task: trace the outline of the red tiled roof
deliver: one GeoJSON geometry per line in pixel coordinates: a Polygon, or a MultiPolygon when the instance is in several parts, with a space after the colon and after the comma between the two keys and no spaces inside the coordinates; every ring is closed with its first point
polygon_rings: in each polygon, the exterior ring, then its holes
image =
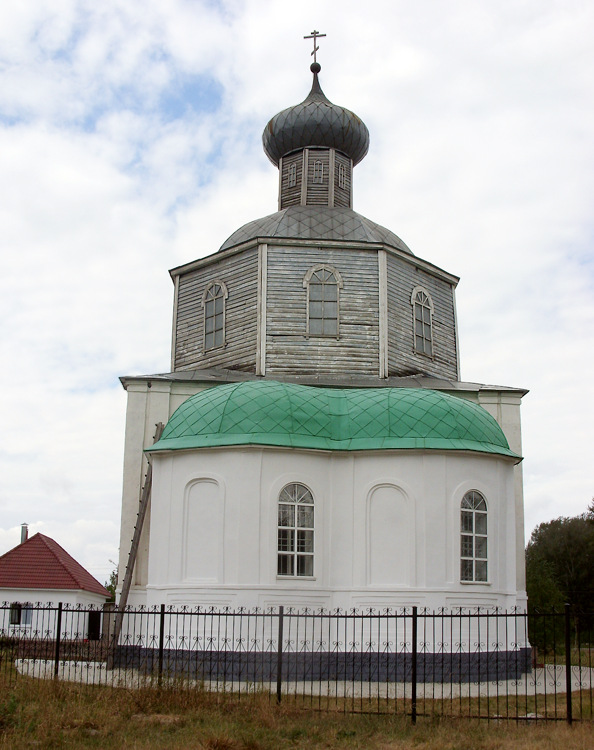
{"type": "Polygon", "coordinates": [[[102,596],[109,597],[109,592],[55,541],[40,533],[38,533],[0,557],[0,588],[84,590],[102,596]]]}

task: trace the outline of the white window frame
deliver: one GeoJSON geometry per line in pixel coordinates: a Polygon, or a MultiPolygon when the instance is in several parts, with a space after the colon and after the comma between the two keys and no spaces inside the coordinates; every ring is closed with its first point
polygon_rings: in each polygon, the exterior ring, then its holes
{"type": "Polygon", "coordinates": [[[434,305],[430,294],[424,287],[418,286],[413,289],[411,296],[412,314],[413,352],[434,359],[434,348],[433,325],[434,305]],[[417,322],[421,323],[421,332],[417,333],[417,322]],[[421,310],[421,316],[419,321],[417,321],[417,310],[421,310]],[[429,320],[425,320],[428,314],[429,320]]]}
{"type": "MultiPolygon", "coordinates": [[[[303,286],[306,291],[306,337],[334,338],[339,339],[340,335],[340,291],[343,287],[343,282],[342,277],[338,270],[334,267],[326,264],[320,264],[310,268],[306,274],[303,281],[303,286]],[[315,284],[323,287],[328,286],[336,286],[336,317],[331,315],[325,316],[324,313],[325,303],[331,303],[335,300],[311,300],[311,295],[312,279],[316,278],[315,284]],[[312,318],[310,307],[312,302],[322,302],[322,313],[321,317],[316,319],[322,320],[322,332],[312,332],[310,324],[312,318]],[[333,321],[336,320],[335,332],[324,332],[324,321],[333,321]],[[319,276],[324,274],[331,274],[334,278],[334,283],[328,283],[319,276]]],[[[324,290],[321,297],[324,297],[324,290]]]]}
{"type": "Polygon", "coordinates": [[[315,506],[314,497],[311,489],[301,482],[291,482],[283,486],[279,493],[277,508],[277,578],[313,578],[315,569],[315,506]]]}
{"type": "Polygon", "coordinates": [[[209,283],[206,287],[202,297],[203,317],[203,348],[204,352],[222,348],[226,345],[226,303],[228,296],[228,291],[224,282],[220,280],[216,279],[209,283]],[[213,318],[213,330],[207,333],[207,320],[213,318]],[[222,311],[216,311],[216,305],[217,300],[222,300],[222,311]],[[212,345],[207,345],[207,338],[212,332],[213,340],[212,345]],[[222,339],[218,344],[216,334],[220,330],[222,339]],[[210,316],[210,305],[213,305],[213,312],[210,316]],[[218,288],[219,292],[213,293],[211,290],[218,288]],[[217,322],[222,324],[217,326],[217,322]]]}
{"type": "Polygon", "coordinates": [[[484,584],[489,582],[489,572],[488,553],[489,549],[488,534],[489,527],[487,502],[482,492],[473,489],[466,492],[460,504],[460,583],[477,583],[484,584]]]}

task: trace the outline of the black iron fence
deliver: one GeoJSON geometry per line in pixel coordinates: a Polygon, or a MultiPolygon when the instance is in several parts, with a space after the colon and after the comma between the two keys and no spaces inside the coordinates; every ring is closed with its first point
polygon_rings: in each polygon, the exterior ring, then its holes
{"type": "Polygon", "coordinates": [[[188,607],[126,608],[117,644],[113,638],[115,610],[7,603],[0,607],[0,678],[10,683],[20,678],[57,679],[130,688],[156,685],[167,688],[213,690],[238,696],[259,691],[274,700],[333,710],[406,714],[414,721],[420,716],[461,716],[499,720],[592,720],[594,688],[593,633],[580,631],[568,606],[563,612],[527,613],[480,609],[431,612],[414,607],[395,610],[334,612],[282,608],[259,610],[188,607]]]}

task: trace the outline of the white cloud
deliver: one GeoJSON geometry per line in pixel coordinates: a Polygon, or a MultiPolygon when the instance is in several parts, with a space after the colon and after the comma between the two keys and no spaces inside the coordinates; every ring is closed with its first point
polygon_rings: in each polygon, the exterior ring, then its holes
{"type": "Polygon", "coordinates": [[[18,542],[23,520],[53,537],[104,581],[117,554],[125,397],[117,375],[168,370],[172,288],[166,269],[215,251],[236,227],[276,209],[276,173],[261,152],[260,134],[270,115],[304,98],[309,88],[310,43],[300,38],[315,27],[329,35],[321,41],[322,85],[329,98],[360,113],[371,130],[371,151],[355,173],[355,209],[397,232],[417,255],[462,276],[457,294],[464,378],[530,388],[523,407],[527,532],[539,521],[584,510],[594,492],[590,463],[594,419],[592,394],[594,290],[593,234],[594,130],[594,7],[589,2],[456,0],[452,2],[373,0],[364,7],[354,0],[289,5],[279,0],[237,0],[233,2],[43,0],[0,7],[0,63],[4,69],[0,99],[0,210],[3,268],[1,280],[3,425],[0,554],[18,542]]]}

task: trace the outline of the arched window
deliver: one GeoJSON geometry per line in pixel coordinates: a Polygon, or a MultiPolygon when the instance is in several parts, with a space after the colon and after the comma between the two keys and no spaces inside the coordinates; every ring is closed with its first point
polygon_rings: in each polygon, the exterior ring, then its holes
{"type": "Polygon", "coordinates": [[[411,296],[411,303],[413,307],[413,321],[414,351],[431,357],[433,356],[432,345],[432,329],[433,303],[430,296],[424,289],[416,286],[411,296]]]}
{"type": "Polygon", "coordinates": [[[278,549],[277,576],[313,576],[314,532],[314,504],[313,495],[307,487],[298,483],[292,483],[285,486],[279,494],[278,515],[278,549]]]}
{"type": "Polygon", "coordinates": [[[210,282],[204,293],[202,302],[204,310],[204,351],[224,346],[225,342],[225,316],[226,300],[228,296],[226,285],[220,281],[210,282]]]}
{"type": "Polygon", "coordinates": [[[488,578],[487,557],[487,504],[481,493],[475,490],[471,490],[464,495],[461,504],[461,519],[460,523],[461,535],[461,550],[460,555],[461,563],[460,576],[462,582],[486,582],[488,578]]]}
{"type": "Polygon", "coordinates": [[[322,265],[311,268],[305,276],[303,284],[307,291],[307,336],[324,336],[339,338],[339,290],[342,286],[342,279],[338,271],[330,266],[322,265]]]}

